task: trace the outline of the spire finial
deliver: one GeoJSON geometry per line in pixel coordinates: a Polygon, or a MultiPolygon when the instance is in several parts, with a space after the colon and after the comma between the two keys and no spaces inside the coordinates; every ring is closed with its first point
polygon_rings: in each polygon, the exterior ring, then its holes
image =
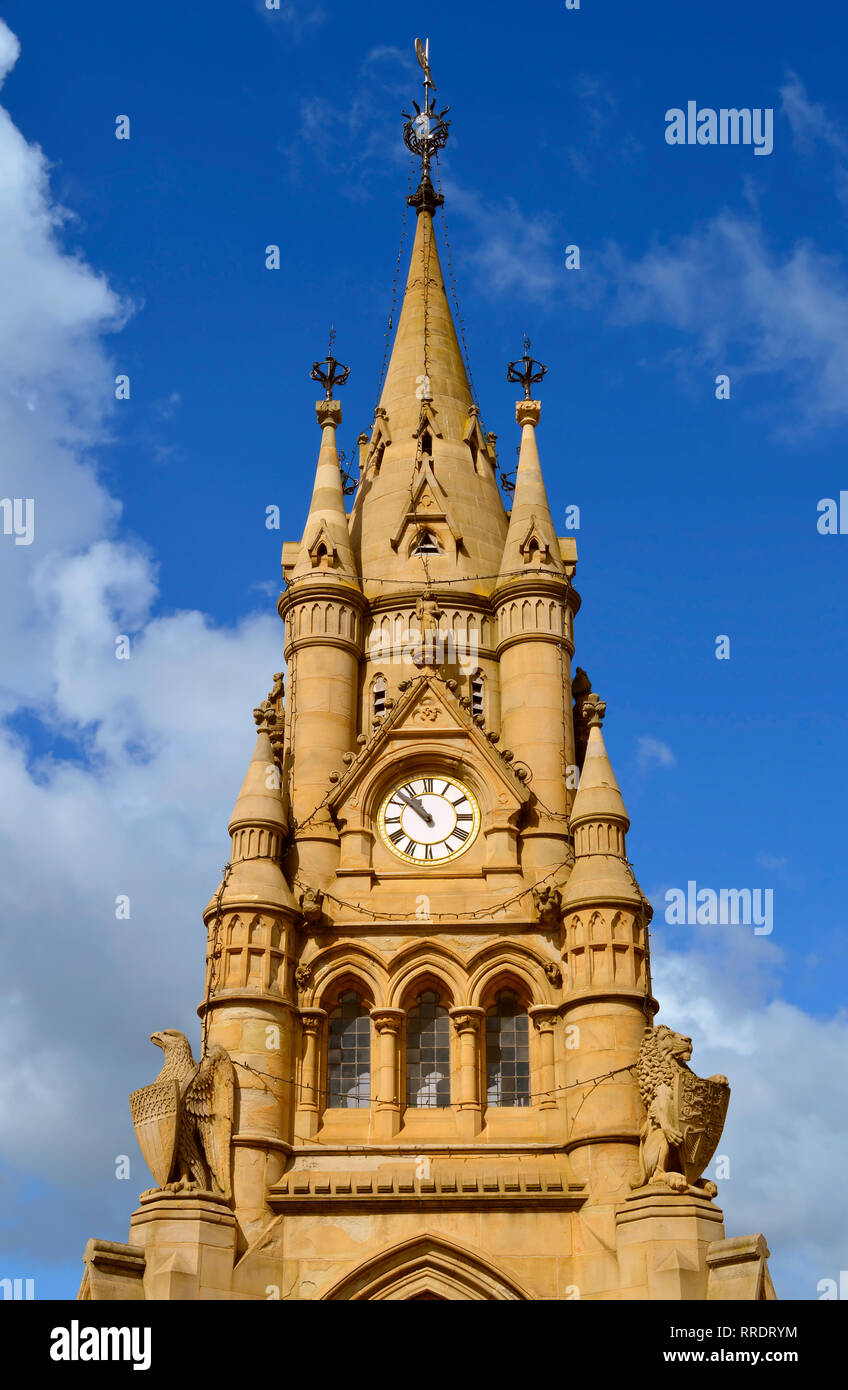
{"type": "Polygon", "coordinates": [[[445,120],[449,107],[445,107],[440,114],[435,112],[435,97],[431,98],[430,93],[436,90],[429,63],[429,38],[423,42],[415,38],[415,53],[423,72],[424,99],[422,107],[414,100],[415,116],[407,112],[402,113],[406,119],[403,136],[405,143],[410,150],[421,158],[421,177],[417,191],[407,198],[407,204],[416,208],[417,212],[428,211],[431,216],[444,201],[443,195],[436,192],[431,181],[430,168],[431,157],[447,143],[450,122],[445,120]]]}
{"type": "Polygon", "coordinates": [[[526,400],[531,400],[531,385],[541,382],[547,371],[547,366],[533,359],[530,353],[530,339],[525,333],[523,337],[524,357],[508,363],[507,380],[521,384],[524,389],[524,396],[526,400]]]}
{"type": "Polygon", "coordinates": [[[341,386],[345,384],[349,376],[350,368],[339,362],[333,355],[333,349],[336,335],[334,325],[330,325],[328,355],[323,361],[314,362],[310,374],[310,378],[321,383],[325,390],[325,397],[328,401],[333,399],[333,390],[335,386],[341,386]]]}

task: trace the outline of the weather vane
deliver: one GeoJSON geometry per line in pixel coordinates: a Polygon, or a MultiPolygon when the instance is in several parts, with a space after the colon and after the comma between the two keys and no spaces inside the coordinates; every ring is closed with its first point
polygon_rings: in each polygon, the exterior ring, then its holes
{"type": "Polygon", "coordinates": [[[524,356],[508,364],[507,381],[521,384],[524,389],[524,395],[526,399],[531,399],[531,385],[541,382],[547,371],[547,366],[533,359],[530,353],[530,338],[525,334],[523,338],[524,356]]]}
{"type": "Polygon", "coordinates": [[[325,390],[325,394],[327,401],[333,399],[333,390],[335,386],[341,386],[346,383],[351,369],[340,362],[333,356],[333,348],[336,336],[334,325],[330,325],[328,353],[326,359],[314,362],[310,374],[310,378],[321,383],[325,390]]]}
{"type": "Polygon", "coordinates": [[[435,110],[435,98],[429,94],[436,89],[429,63],[429,38],[423,42],[416,37],[415,50],[417,59],[423,71],[424,98],[423,107],[413,100],[415,115],[403,111],[406,121],[403,134],[404,141],[410,151],[421,159],[421,179],[416,193],[408,196],[407,203],[419,212],[428,211],[431,215],[444,201],[443,195],[437,194],[432,184],[430,173],[431,157],[447,143],[450,122],[445,119],[450,108],[446,107],[438,114],[435,110]]]}

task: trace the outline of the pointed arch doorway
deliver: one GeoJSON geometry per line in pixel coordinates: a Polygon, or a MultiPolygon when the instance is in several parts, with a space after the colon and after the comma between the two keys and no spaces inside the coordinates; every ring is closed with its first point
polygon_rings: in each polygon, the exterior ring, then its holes
{"type": "Polygon", "coordinates": [[[515,1280],[478,1256],[475,1252],[435,1235],[421,1235],[392,1247],[358,1266],[322,1296],[327,1300],[371,1301],[376,1300],[409,1301],[521,1301],[533,1298],[515,1280]]]}

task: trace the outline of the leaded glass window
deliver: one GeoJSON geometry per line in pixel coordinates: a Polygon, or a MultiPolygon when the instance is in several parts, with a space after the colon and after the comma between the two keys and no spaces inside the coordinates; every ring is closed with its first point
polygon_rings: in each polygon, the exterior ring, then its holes
{"type": "Polygon", "coordinates": [[[416,1006],[409,1011],[407,1019],[406,1062],[407,1083],[406,1087],[407,1105],[426,1109],[450,1106],[450,1024],[447,1010],[439,1004],[439,995],[433,991],[424,991],[418,997],[416,1006]]]}
{"type": "Polygon", "coordinates": [[[487,1104],[497,1106],[529,1106],[530,1088],[529,1043],[529,1020],[514,991],[503,988],[497,995],[494,1006],[486,1012],[486,1084],[487,1104]]]}
{"type": "Polygon", "coordinates": [[[370,1104],[370,1015],[356,991],[348,991],[340,996],[338,1005],[331,1013],[329,1019],[328,1054],[328,1106],[334,1108],[368,1108],[370,1104]]]}

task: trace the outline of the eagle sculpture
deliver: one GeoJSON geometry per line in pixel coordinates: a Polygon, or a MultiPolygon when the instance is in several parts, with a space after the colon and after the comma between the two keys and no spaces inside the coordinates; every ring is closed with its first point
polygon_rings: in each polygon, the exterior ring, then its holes
{"type": "Polygon", "coordinates": [[[164,1065],[154,1082],[130,1095],[131,1114],[138,1143],[160,1191],[175,1193],[204,1192],[228,1200],[231,1194],[231,1143],[236,1073],[226,1049],[215,1045],[199,1065],[195,1062],[188,1039],[179,1030],[167,1029],[151,1034],[151,1041],[164,1051],[164,1065]]]}

